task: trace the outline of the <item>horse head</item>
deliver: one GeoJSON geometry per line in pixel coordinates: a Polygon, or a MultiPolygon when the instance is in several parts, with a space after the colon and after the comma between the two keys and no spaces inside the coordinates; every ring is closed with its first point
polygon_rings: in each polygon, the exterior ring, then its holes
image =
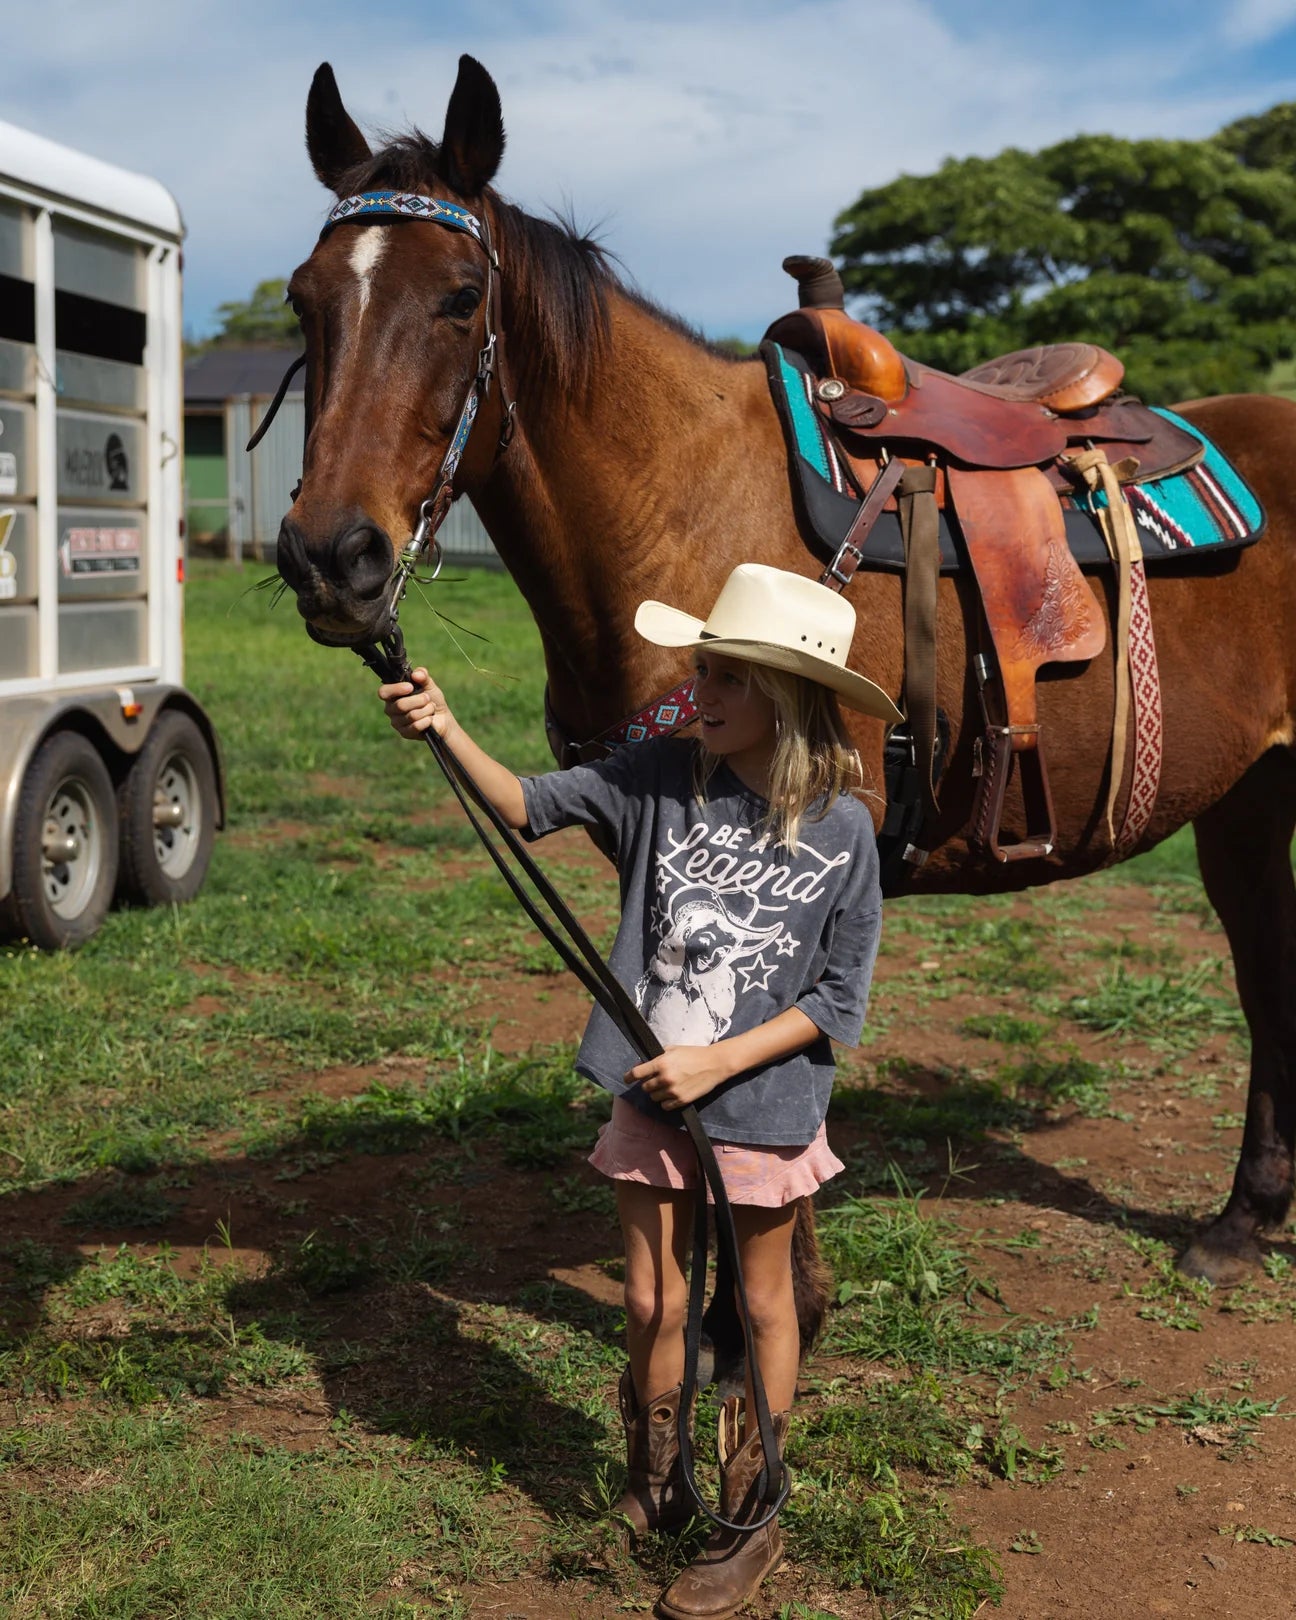
{"type": "Polygon", "coordinates": [[[279,531],[277,562],[313,637],[328,644],[349,645],[376,640],[388,626],[397,553],[418,527],[421,510],[431,501],[443,510],[454,483],[481,480],[494,458],[507,419],[500,386],[490,387],[497,367],[492,325],[498,306],[489,186],[502,156],[505,138],[497,87],[479,63],[463,56],[439,144],[416,132],[375,153],[344,107],[332,70],[324,63],[313,78],[306,111],[307,146],[316,174],[340,199],[311,255],[291,276],[287,295],[302,325],[306,348],[308,425],[301,485],[279,531]],[[480,405],[481,424],[468,435],[480,405]]]}

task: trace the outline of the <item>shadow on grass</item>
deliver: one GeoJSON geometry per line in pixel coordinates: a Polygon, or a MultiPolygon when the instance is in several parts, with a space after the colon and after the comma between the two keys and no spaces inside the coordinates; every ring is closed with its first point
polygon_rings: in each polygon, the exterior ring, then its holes
{"type": "Polygon", "coordinates": [[[943,1067],[892,1061],[880,1085],[843,1085],[834,1093],[831,1120],[838,1149],[849,1151],[848,1172],[825,1189],[825,1203],[863,1190],[889,1192],[894,1186],[890,1167],[894,1162],[912,1186],[936,1192],[948,1184],[968,1199],[1000,1199],[1071,1215],[1093,1224],[1131,1230],[1185,1248],[1201,1224],[1180,1214],[1131,1204],[1104,1191],[1085,1175],[1065,1172],[1025,1152],[1006,1137],[1009,1132],[1041,1139],[1070,1125],[1076,1113],[1099,1117],[1108,1113],[1111,1083],[1100,1066],[1073,1053],[1051,1061],[1034,1056],[1004,1068],[999,1083],[943,1067]]]}
{"type": "Polygon", "coordinates": [[[549,1515],[570,1514],[595,1485],[607,1430],[597,1402],[611,1402],[622,1362],[620,1309],[552,1275],[587,1268],[603,1294],[616,1295],[604,1272],[620,1248],[610,1203],[570,1141],[592,1137],[596,1120],[539,1118],[522,1106],[514,1119],[450,1146],[412,1120],[385,1126],[371,1117],[333,1118],[325,1131],[317,1121],[267,1154],[155,1167],[150,1174],[110,1172],[1,1202],[0,1295],[0,1388],[16,1396],[93,1395],[132,1407],[186,1396],[216,1400],[236,1388],[273,1388],[313,1369],[331,1411],[372,1430],[416,1441],[417,1451],[502,1473],[549,1515]]]}
{"type": "MultiPolygon", "coordinates": [[[[506,1476],[549,1515],[566,1515],[597,1490],[609,1432],[606,1414],[621,1364],[621,1317],[611,1265],[620,1248],[608,1190],[582,1160],[604,1106],[540,1077],[534,1090],[508,1089],[493,1103],[371,1088],[359,1098],[311,1100],[302,1128],[267,1152],[115,1172],[0,1201],[0,1220],[11,1237],[0,1256],[1,1301],[9,1347],[0,1378],[13,1392],[90,1391],[131,1405],[183,1395],[215,1399],[234,1386],[274,1388],[313,1368],[333,1414],[506,1476]]],[[[1049,1133],[1070,1101],[1101,1112],[1103,1093],[1094,1067],[1070,1062],[1032,1070],[1012,1089],[941,1070],[893,1064],[880,1087],[841,1086],[833,1102],[835,1137],[851,1164],[823,1200],[891,1188],[869,1170],[895,1160],[915,1187],[940,1188],[951,1154],[975,1160],[995,1132],[1049,1133]]],[[[1083,1177],[1043,1164],[999,1136],[983,1161],[959,1172],[958,1190],[972,1198],[1003,1197],[1184,1247],[1193,1229],[1183,1217],[1120,1202],[1083,1177]]]]}

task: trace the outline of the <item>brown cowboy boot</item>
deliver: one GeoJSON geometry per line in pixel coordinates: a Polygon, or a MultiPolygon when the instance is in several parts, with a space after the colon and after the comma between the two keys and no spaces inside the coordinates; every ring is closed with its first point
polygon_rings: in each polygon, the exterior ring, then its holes
{"type": "MultiPolygon", "coordinates": [[[[783,1538],[776,1519],[763,1528],[743,1533],[715,1527],[699,1558],[683,1570],[659,1600],[657,1612],[669,1620],[726,1620],[751,1598],[767,1576],[777,1569],[783,1558],[783,1538]]],[[[721,1472],[720,1512],[724,1518],[741,1523],[761,1518],[767,1509],[757,1496],[757,1485],[764,1461],[760,1437],[754,1426],[746,1438],[741,1438],[740,1420],[745,1403],[737,1396],[722,1403],[719,1422],[719,1452],[721,1472]]],[[[786,1411],[771,1416],[780,1457],[785,1443],[790,1415],[786,1411]]]]}
{"type": "Polygon", "coordinates": [[[692,1517],[692,1507],[682,1478],[677,1425],[682,1386],[678,1385],[638,1409],[629,1366],[619,1382],[619,1401],[626,1438],[628,1489],[612,1511],[630,1521],[632,1541],[647,1534],[679,1526],[692,1517]]]}

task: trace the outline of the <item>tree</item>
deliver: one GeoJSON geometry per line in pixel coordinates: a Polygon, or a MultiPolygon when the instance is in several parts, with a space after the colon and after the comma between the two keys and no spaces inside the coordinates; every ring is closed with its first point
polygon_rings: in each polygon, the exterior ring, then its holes
{"type": "Polygon", "coordinates": [[[1279,103],[1265,113],[1240,119],[1220,130],[1214,139],[1248,167],[1282,169],[1289,173],[1296,172],[1296,102],[1279,103]]]}
{"type": "Polygon", "coordinates": [[[219,345],[292,344],[300,346],[301,337],[299,323],[291,308],[285,304],[286,284],[285,279],[270,279],[259,282],[247,300],[226,302],[217,307],[216,316],[222,325],[211,343],[219,345]]]}
{"type": "Polygon", "coordinates": [[[934,175],[902,177],[864,194],[837,218],[831,251],[841,259],[843,280],[865,318],[884,328],[913,357],[956,372],[1014,348],[1071,339],[1094,341],[1122,356],[1130,389],[1153,401],[1260,388],[1275,362],[1296,352],[1296,105],[1287,104],[1200,141],[1129,141],[1110,136],[1078,136],[1034,154],[1010,148],[991,158],[948,159],[934,175]]]}

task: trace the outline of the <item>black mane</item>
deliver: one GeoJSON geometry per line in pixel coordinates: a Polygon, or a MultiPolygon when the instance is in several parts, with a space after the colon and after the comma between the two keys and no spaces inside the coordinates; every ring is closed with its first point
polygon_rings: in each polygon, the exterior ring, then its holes
{"type": "MultiPolygon", "coordinates": [[[[624,284],[610,254],[592,237],[567,220],[546,220],[529,214],[488,188],[498,227],[505,332],[513,367],[543,386],[571,394],[584,393],[609,333],[608,294],[614,291],[636,303],[672,329],[714,355],[733,358],[712,347],[700,333],[624,284]]],[[[337,185],[341,196],[379,189],[414,191],[447,187],[438,143],[416,130],[393,138],[376,153],[341,176],[337,185]]]]}

